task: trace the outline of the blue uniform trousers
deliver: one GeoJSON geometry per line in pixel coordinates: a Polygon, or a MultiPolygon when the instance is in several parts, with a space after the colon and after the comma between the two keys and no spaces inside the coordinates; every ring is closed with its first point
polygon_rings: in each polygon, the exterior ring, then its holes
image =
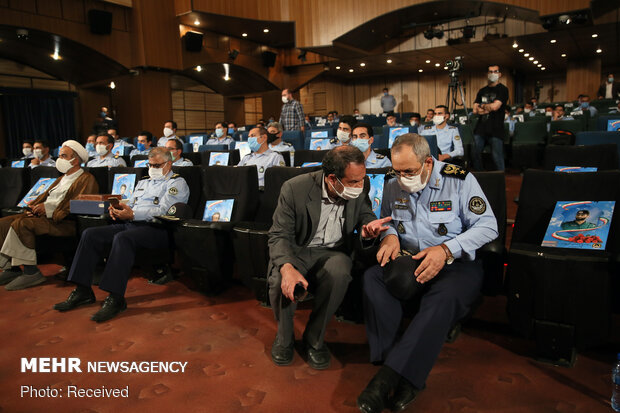
{"type": "Polygon", "coordinates": [[[401,301],[392,296],[388,291],[383,281],[383,269],[378,265],[369,268],[364,275],[364,308],[367,334],[372,362],[384,360],[384,364],[388,366],[411,382],[417,389],[422,389],[452,326],[467,314],[471,305],[479,295],[483,277],[482,266],[476,262],[466,262],[458,260],[451,265],[446,265],[424,288],[419,310],[400,339],[396,338],[403,314],[401,301]]]}
{"type": "Polygon", "coordinates": [[[69,273],[68,280],[77,284],[90,287],[92,282],[93,272],[103,256],[105,247],[111,244],[111,250],[99,285],[100,289],[119,295],[124,295],[127,283],[135,259],[137,248],[166,248],[170,244],[166,229],[154,227],[144,223],[122,223],[105,226],[89,228],[83,232],[69,273]]]}

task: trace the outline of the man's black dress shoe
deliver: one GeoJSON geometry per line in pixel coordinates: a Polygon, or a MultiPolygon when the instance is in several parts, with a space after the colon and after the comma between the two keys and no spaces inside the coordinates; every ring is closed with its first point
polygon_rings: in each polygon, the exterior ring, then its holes
{"type": "Polygon", "coordinates": [[[420,390],[415,387],[405,378],[401,378],[397,386],[393,396],[391,400],[391,412],[400,412],[404,410],[414,401],[420,390]]]}
{"type": "Polygon", "coordinates": [[[372,379],[362,393],[357,397],[357,405],[360,410],[365,413],[379,413],[383,411],[387,404],[389,394],[398,382],[400,376],[390,368],[386,366],[383,366],[372,379]]]}
{"type": "Polygon", "coordinates": [[[61,312],[68,311],[78,307],[79,306],[93,303],[96,301],[94,293],[90,288],[80,288],[78,287],[73,290],[65,301],[55,304],[53,308],[61,312]]]}
{"type": "Polygon", "coordinates": [[[287,347],[277,343],[277,337],[272,346],[271,353],[272,360],[276,365],[281,366],[286,366],[291,364],[293,360],[294,354],[294,341],[293,339],[287,347]]]}
{"type": "Polygon", "coordinates": [[[108,320],[114,317],[120,313],[126,310],[127,306],[125,299],[122,297],[114,297],[113,295],[109,295],[105,300],[100,310],[91,316],[91,320],[98,322],[103,322],[108,320]]]}
{"type": "Polygon", "coordinates": [[[308,363],[310,367],[314,369],[319,370],[327,369],[330,365],[331,357],[330,353],[326,345],[324,343],[319,349],[315,349],[307,343],[305,345],[307,353],[308,363]]]}

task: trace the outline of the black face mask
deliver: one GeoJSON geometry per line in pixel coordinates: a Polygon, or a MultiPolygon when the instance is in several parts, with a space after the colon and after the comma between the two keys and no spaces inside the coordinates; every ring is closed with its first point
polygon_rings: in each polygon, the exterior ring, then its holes
{"type": "Polygon", "coordinates": [[[278,138],[277,134],[269,133],[268,134],[268,141],[267,139],[268,144],[270,144],[278,139],[278,138]]]}

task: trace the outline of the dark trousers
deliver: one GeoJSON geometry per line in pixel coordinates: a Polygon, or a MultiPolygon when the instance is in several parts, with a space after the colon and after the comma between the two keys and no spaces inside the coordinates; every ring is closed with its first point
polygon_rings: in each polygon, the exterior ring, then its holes
{"type": "MultiPolygon", "coordinates": [[[[309,284],[308,289],[314,296],[314,305],[303,335],[303,340],[315,349],[320,348],[323,344],[324,336],[327,325],[343,300],[346,291],[351,279],[350,275],[352,264],[351,258],[343,252],[324,248],[306,248],[299,253],[291,264],[305,277],[309,284]]],[[[269,296],[275,317],[278,322],[278,329],[276,339],[277,343],[285,346],[289,345],[294,338],[294,330],[293,319],[297,304],[292,302],[282,295],[281,284],[281,275],[278,268],[273,268],[269,278],[269,296]]]]}
{"type": "Polygon", "coordinates": [[[415,387],[422,389],[449,332],[453,325],[467,314],[472,304],[478,296],[482,282],[483,274],[481,265],[476,262],[455,261],[452,265],[446,265],[425,287],[422,293],[419,310],[400,339],[396,338],[403,312],[401,302],[389,293],[383,281],[383,269],[378,265],[372,267],[364,273],[364,302],[366,327],[370,350],[371,362],[384,360],[385,364],[410,381],[415,387]]]}
{"type": "Polygon", "coordinates": [[[111,250],[99,285],[100,289],[119,295],[124,295],[129,277],[138,248],[166,248],[169,244],[169,238],[166,230],[145,224],[124,223],[98,227],[88,228],[83,232],[69,273],[68,280],[77,284],[90,287],[92,282],[93,273],[105,251],[105,247],[111,244],[111,250]]]}

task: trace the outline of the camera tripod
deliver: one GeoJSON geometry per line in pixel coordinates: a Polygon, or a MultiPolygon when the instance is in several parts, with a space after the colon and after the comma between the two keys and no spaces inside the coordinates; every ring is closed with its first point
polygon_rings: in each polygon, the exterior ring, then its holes
{"type": "Polygon", "coordinates": [[[458,72],[454,71],[450,71],[450,80],[446,96],[446,105],[451,114],[454,114],[456,122],[458,119],[455,112],[458,106],[462,106],[464,108],[467,119],[466,123],[469,123],[469,113],[467,109],[464,90],[463,86],[463,82],[459,80],[458,76],[458,72]],[[461,105],[458,101],[459,95],[461,100],[461,105]]]}

